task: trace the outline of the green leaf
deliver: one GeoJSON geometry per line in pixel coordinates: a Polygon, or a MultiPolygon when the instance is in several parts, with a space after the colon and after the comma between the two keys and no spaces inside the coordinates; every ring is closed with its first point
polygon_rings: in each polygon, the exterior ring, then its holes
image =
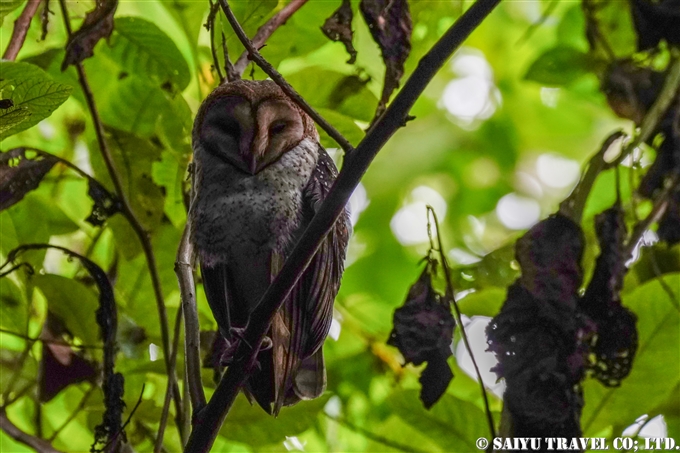
{"type": "Polygon", "coordinates": [[[34,276],[33,280],[36,286],[40,289],[47,299],[49,310],[63,320],[66,326],[71,333],[82,340],[85,344],[94,345],[99,342],[99,330],[96,322],[95,313],[98,307],[98,299],[96,293],[75,280],[52,274],[34,276]]]}
{"type": "Polygon", "coordinates": [[[468,316],[486,316],[493,317],[498,313],[506,298],[507,292],[506,288],[488,288],[475,292],[468,295],[458,302],[461,312],[468,316]]]}
{"type": "Polygon", "coordinates": [[[294,436],[303,432],[312,427],[318,419],[319,415],[331,395],[326,395],[311,401],[303,401],[292,407],[284,407],[276,418],[267,414],[257,405],[251,406],[241,393],[237,398],[229,413],[229,414],[220,431],[220,435],[231,441],[235,441],[254,446],[261,446],[268,445],[285,440],[287,436],[294,436]]]}
{"type": "Polygon", "coordinates": [[[115,31],[110,40],[109,56],[120,65],[123,70],[131,74],[154,79],[160,84],[170,83],[181,91],[185,89],[192,78],[186,61],[171,38],[153,23],[138,17],[123,17],[115,19],[115,31]]]}
{"type": "Polygon", "coordinates": [[[530,66],[524,78],[533,81],[546,85],[553,86],[559,86],[568,85],[587,73],[592,67],[592,62],[588,54],[571,47],[565,46],[557,46],[546,51],[540,55],[530,66]]]}
{"type": "Polygon", "coordinates": [[[202,25],[205,21],[204,18],[208,11],[208,3],[189,0],[164,0],[166,1],[160,2],[173,17],[183,30],[193,52],[196,52],[195,47],[198,42],[198,38],[202,25]]]}
{"type": "Polygon", "coordinates": [[[638,329],[639,333],[638,350],[631,373],[618,388],[606,388],[596,381],[591,379],[584,384],[585,399],[586,403],[582,417],[582,424],[585,435],[595,434],[608,426],[629,424],[642,414],[649,413],[666,399],[680,381],[680,314],[674,305],[680,297],[680,274],[664,275],[665,284],[674,294],[674,302],[659,281],[655,280],[640,286],[633,291],[623,295],[623,303],[638,316],[638,329]]]}
{"type": "MultiPolygon", "coordinates": [[[[323,108],[318,108],[317,111],[320,114],[329,122],[352,144],[357,145],[365,135],[364,131],[349,117],[335,111],[323,108]]],[[[317,127],[319,132],[322,145],[328,148],[336,148],[338,147],[337,143],[326,134],[322,129],[317,127]]]]}
{"type": "Polygon", "coordinates": [[[473,405],[446,394],[428,411],[423,406],[419,398],[417,390],[406,390],[392,394],[387,401],[393,413],[413,427],[426,434],[432,440],[442,447],[443,451],[476,451],[475,440],[481,437],[487,437],[489,433],[483,412],[473,405]]]}
{"type": "Polygon", "coordinates": [[[153,180],[157,185],[165,188],[165,196],[164,211],[174,226],[180,229],[186,220],[186,210],[184,205],[183,184],[185,177],[187,163],[182,158],[181,162],[174,153],[167,151],[163,151],[161,161],[153,162],[152,171],[153,180]]]}
{"type": "MultiPolygon", "coordinates": [[[[133,211],[147,231],[152,232],[160,223],[163,213],[163,195],[160,187],[154,184],[152,177],[152,166],[154,162],[160,159],[161,150],[149,141],[128,133],[116,130],[110,130],[108,140],[110,151],[124,191],[131,205],[133,211]]],[[[108,186],[111,192],[113,185],[100,153],[92,153],[91,158],[96,177],[101,182],[108,186]]],[[[119,239],[130,242],[131,237],[119,239]]],[[[96,149],[96,144],[92,144],[91,149],[96,149]]]]}
{"type": "Polygon", "coordinates": [[[11,99],[14,105],[7,109],[0,110],[0,140],[29,128],[46,118],[69,97],[73,87],[54,82],[50,76],[38,67],[27,63],[19,63],[3,60],[0,64],[0,92],[3,99],[11,99]]]}
{"type": "Polygon", "coordinates": [[[25,0],[2,0],[0,3],[0,26],[2,26],[5,18],[9,14],[16,9],[22,4],[23,4],[25,0]]]}
{"type": "Polygon", "coordinates": [[[7,277],[0,279],[0,326],[12,332],[20,334],[25,334],[27,326],[26,322],[27,320],[28,309],[24,295],[17,285],[7,277]]]}

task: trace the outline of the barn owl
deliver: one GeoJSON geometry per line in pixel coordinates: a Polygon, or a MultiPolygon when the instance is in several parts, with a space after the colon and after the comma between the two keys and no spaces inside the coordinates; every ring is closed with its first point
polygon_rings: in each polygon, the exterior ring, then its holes
{"type": "MultiPolygon", "coordinates": [[[[193,127],[194,175],[194,197],[191,208],[192,236],[200,264],[206,296],[223,338],[233,347],[255,307],[327,194],[337,174],[333,161],[321,146],[313,121],[272,82],[240,80],[217,87],[201,105],[193,127]]],[[[320,396],[327,386],[322,346],[331,324],[334,298],[338,292],[351,225],[346,211],[337,221],[321,245],[312,261],[274,318],[267,339],[268,347],[261,347],[258,357],[259,365],[247,380],[244,391],[250,400],[254,400],[268,413],[276,415],[282,407],[320,396]]],[[[223,357],[222,362],[227,363],[230,357],[223,357]]]]}

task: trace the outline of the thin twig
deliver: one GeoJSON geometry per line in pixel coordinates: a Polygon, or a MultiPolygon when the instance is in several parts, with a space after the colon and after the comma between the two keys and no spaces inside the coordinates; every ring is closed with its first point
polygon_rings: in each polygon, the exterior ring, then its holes
{"type": "MultiPolygon", "coordinates": [[[[272,34],[282,25],[298,10],[309,0],[292,0],[258,29],[255,35],[252,39],[252,44],[255,49],[261,49],[272,34]]],[[[250,61],[248,49],[240,55],[240,56],[234,65],[234,69],[236,73],[242,76],[250,61]]]]}
{"type": "Polygon", "coordinates": [[[36,13],[41,0],[29,0],[22,12],[15,22],[11,38],[2,58],[6,60],[14,61],[16,58],[24,43],[32,19],[36,13]]]}
{"type": "MultiPolygon", "coordinates": [[[[83,91],[93,122],[99,148],[114,186],[122,207],[122,212],[135,232],[143,248],[152,282],[159,318],[161,334],[162,346],[167,375],[173,386],[173,396],[177,413],[181,415],[181,397],[174,369],[171,358],[168,319],[155,257],[149,236],[133,211],[124,191],[120,177],[117,171],[105,137],[104,127],[98,112],[92,92],[83,67],[81,63],[76,63],[79,82],[83,91]]],[[[59,0],[69,38],[71,35],[71,26],[64,0],[59,0]]],[[[182,423],[177,427],[182,432],[182,423]]]]}
{"type": "Polygon", "coordinates": [[[55,449],[50,443],[42,439],[27,433],[18,428],[15,424],[10,421],[4,408],[0,408],[0,428],[8,435],[15,440],[34,449],[37,453],[60,453],[60,451],[55,449]]]}
{"type": "MultiPolygon", "coordinates": [[[[351,195],[379,151],[396,131],[403,126],[408,113],[435,74],[469,35],[498,4],[501,0],[477,0],[449,29],[421,60],[413,73],[385,112],[368,132],[355,151],[348,159],[325,200],[287,259],[282,269],[267,290],[252,314],[242,342],[241,341],[235,356],[240,358],[228,368],[208,404],[194,417],[194,429],[184,452],[208,452],[241,387],[249,375],[258,348],[249,349],[248,344],[260,345],[271,323],[273,317],[315,254],[319,246],[344,210],[351,195]]],[[[225,8],[226,0],[219,0],[225,8]]]]}
{"type": "Polygon", "coordinates": [[[426,450],[420,450],[414,447],[408,445],[404,445],[387,438],[371,432],[365,429],[355,425],[344,418],[334,417],[327,414],[323,414],[329,419],[353,431],[362,435],[368,439],[373,441],[398,450],[406,452],[422,453],[426,450]]]}
{"type": "Polygon", "coordinates": [[[347,139],[329,123],[301,97],[299,93],[278,73],[274,67],[261,56],[254,45],[247,36],[229,6],[227,0],[218,0],[234,31],[246,49],[250,58],[276,83],[281,87],[282,91],[306,113],[345,151],[346,155],[351,155],[354,149],[347,139]]]}
{"type": "MultiPolygon", "coordinates": [[[[162,410],[159,428],[157,434],[154,449],[154,453],[160,453],[163,446],[163,440],[169,412],[169,408],[172,397],[172,388],[170,380],[168,380],[164,403],[162,410]]],[[[178,351],[178,344],[181,331],[182,317],[182,307],[180,306],[176,316],[174,327],[172,350],[172,354],[173,368],[176,363],[176,359],[178,351]]],[[[186,439],[182,438],[181,441],[183,446],[186,439]]],[[[176,418],[179,416],[177,413],[176,418]]]]}
{"type": "Polygon", "coordinates": [[[477,363],[463,324],[460,310],[455,297],[454,288],[452,283],[449,265],[444,251],[440,232],[438,219],[433,208],[427,205],[428,219],[428,224],[430,213],[433,217],[435,228],[438,248],[446,282],[446,294],[454,308],[457,322],[460,328],[461,336],[472,362],[480,386],[485,408],[491,439],[496,437],[495,425],[492,413],[489,404],[487,392],[477,363]]]}
{"type": "Polygon", "coordinates": [[[520,45],[527,41],[539,27],[541,27],[554,11],[559,3],[559,0],[551,0],[538,20],[530,25],[517,41],[515,45],[520,45]]]}
{"type": "Polygon", "coordinates": [[[102,447],[101,451],[107,451],[107,448],[112,445],[118,445],[117,441],[120,436],[124,433],[126,428],[130,422],[133,416],[141,404],[143,400],[143,396],[146,384],[144,383],[141,390],[137,401],[135,405],[128,416],[126,420],[122,425],[119,431],[113,435],[109,441],[102,447]]]}
{"type": "Polygon", "coordinates": [[[200,343],[200,335],[198,315],[195,294],[195,284],[193,271],[194,253],[193,245],[190,239],[191,233],[191,219],[190,216],[187,220],[178,251],[174,269],[178,279],[185,322],[185,357],[186,377],[194,416],[205,407],[206,401],[201,378],[200,343]]]}
{"type": "Polygon", "coordinates": [[[213,60],[213,66],[217,73],[221,85],[224,82],[225,78],[222,72],[217,55],[215,45],[215,18],[218,11],[220,7],[218,3],[213,4],[211,0],[210,1],[210,11],[206,21],[205,26],[210,32],[210,44],[211,52],[213,60]]]}
{"type": "Polygon", "coordinates": [[[222,45],[222,49],[225,67],[224,67],[226,74],[227,81],[231,82],[237,80],[241,79],[241,74],[236,71],[231,61],[228,53],[227,42],[226,37],[224,32],[221,33],[222,45]]]}

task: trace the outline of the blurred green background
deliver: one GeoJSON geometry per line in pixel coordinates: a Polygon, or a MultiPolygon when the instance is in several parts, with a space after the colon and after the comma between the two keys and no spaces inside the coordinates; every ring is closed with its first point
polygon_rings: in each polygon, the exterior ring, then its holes
{"type": "MultiPolygon", "coordinates": [[[[212,451],[476,451],[475,439],[488,436],[479,387],[469,371],[469,358],[456,337],[451,365],[456,375],[443,398],[428,412],[418,399],[420,369],[406,365],[396,349],[385,344],[392,325],[392,315],[421,271],[420,261],[428,249],[425,205],[432,205],[440,218],[442,238],[452,264],[462,312],[489,391],[497,423],[500,417],[502,385],[496,385],[483,334],[484,325],[501,307],[507,286],[518,275],[511,245],[523,231],[552,212],[577,183],[583,163],[616,128],[632,133],[632,123],[615,118],[599,88],[597,76],[577,57],[588,50],[580,2],[505,1],[483,22],[429,85],[410,113],[417,118],[398,131],[376,158],[351,201],[354,230],[330,336],[325,345],[329,390],[323,398],[284,410],[276,420],[239,397],[212,451]],[[555,49],[566,49],[567,58],[548,58],[555,49]]],[[[151,235],[172,326],[181,300],[172,266],[186,216],[182,196],[191,154],[190,134],[194,112],[216,83],[205,22],[209,1],[121,1],[116,14],[115,30],[108,42],[100,42],[84,65],[131,205],[151,235]],[[156,54],[140,36],[154,36],[156,54]]],[[[149,275],[139,243],[122,215],[113,216],[102,229],[84,222],[92,207],[84,178],[58,164],[37,189],[0,215],[1,258],[21,243],[52,242],[86,255],[112,273],[119,312],[119,345],[117,370],[123,372],[128,415],[146,384],[141,404],[126,431],[136,451],[151,450],[167,385],[160,344],[160,329],[149,275]]],[[[27,253],[26,258],[38,271],[32,278],[22,270],[0,280],[0,384],[3,392],[28,387],[27,393],[6,409],[9,416],[23,430],[34,434],[39,416],[45,438],[54,435],[54,447],[70,451],[88,451],[103,411],[101,391],[89,392],[89,382],[70,386],[37,412],[34,387],[41,347],[6,331],[37,338],[48,309],[59,312],[82,344],[95,343],[99,332],[94,321],[97,293],[80,265],[56,251],[27,253]],[[69,413],[76,417],[60,429],[69,413]]],[[[651,270],[648,252],[633,267],[626,280],[624,303],[639,315],[640,346],[632,374],[615,390],[590,380],[585,383],[584,436],[617,437],[639,417],[663,415],[644,428],[656,436],[680,438],[680,273],[678,246],[654,252],[659,270],[651,270]],[[659,282],[658,274],[675,294],[674,300],[659,282]]],[[[309,102],[356,145],[374,115],[385,71],[380,53],[359,13],[353,22],[357,62],[349,66],[343,44],[330,42],[319,28],[341,2],[311,0],[271,37],[261,52],[309,102]]],[[[38,12],[18,60],[39,66],[57,82],[74,87],[71,96],[48,119],[1,142],[3,152],[18,146],[33,146],[69,160],[112,189],[74,68],[60,72],[66,35],[58,4],[51,2],[47,38],[42,40],[38,12]]],[[[411,0],[413,24],[412,51],[406,63],[406,78],[419,60],[471,2],[411,0]]],[[[583,224],[590,246],[584,264],[587,273],[597,254],[591,219],[616,199],[615,172],[602,173],[589,199],[583,224]]],[[[627,3],[610,2],[608,13],[618,56],[627,56],[635,49],[627,3]]],[[[287,1],[230,1],[250,36],[287,1]]],[[[653,155],[621,170],[622,195],[630,213],[650,208],[632,204],[630,190],[653,155]]],[[[5,14],[0,32],[0,48],[5,49],[21,7],[5,14]]],[[[221,13],[215,25],[224,30],[233,61],[242,48],[221,13]]],[[[67,2],[75,29],[95,2],[67,2]]],[[[217,327],[199,288],[199,316],[204,330],[217,327]]],[[[177,429],[170,421],[164,445],[167,451],[180,451],[177,429]]],[[[29,451],[0,431],[0,451],[29,451]]],[[[343,155],[323,132],[321,141],[340,165],[343,155]]],[[[250,66],[245,77],[265,78],[259,69],[250,66]]],[[[211,392],[211,373],[206,369],[204,383],[211,392]]],[[[101,360],[101,350],[88,350],[89,356],[101,360]]]]}

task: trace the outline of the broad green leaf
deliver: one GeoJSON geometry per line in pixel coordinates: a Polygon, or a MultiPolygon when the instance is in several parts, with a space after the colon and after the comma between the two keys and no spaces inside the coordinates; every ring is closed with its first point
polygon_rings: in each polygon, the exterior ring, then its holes
{"type": "Polygon", "coordinates": [[[587,53],[578,50],[567,46],[558,46],[548,50],[543,53],[531,64],[524,77],[526,79],[550,86],[557,86],[568,85],[587,73],[592,68],[592,63],[587,53]]]}
{"type": "Polygon", "coordinates": [[[0,26],[3,26],[4,18],[13,11],[23,4],[25,0],[2,0],[0,3],[0,26]]]}
{"type": "Polygon", "coordinates": [[[284,441],[288,437],[297,435],[314,426],[330,395],[327,395],[311,401],[303,401],[292,407],[284,407],[276,418],[267,414],[257,405],[251,406],[241,393],[237,398],[229,413],[227,418],[220,431],[220,435],[231,441],[235,441],[254,446],[262,446],[284,441]]]}
{"type": "Polygon", "coordinates": [[[5,277],[0,279],[0,326],[12,332],[23,335],[26,333],[27,324],[26,323],[29,310],[24,296],[22,292],[10,278],[5,277]]]}
{"type": "Polygon", "coordinates": [[[195,46],[197,45],[199,33],[203,23],[205,22],[204,18],[208,12],[209,6],[207,2],[198,2],[190,0],[166,0],[160,3],[171,13],[184,32],[193,52],[195,52],[195,46]]]}
{"type": "Polygon", "coordinates": [[[0,73],[2,77],[0,81],[0,93],[3,99],[9,99],[13,101],[13,106],[7,109],[0,110],[0,140],[31,127],[47,117],[68,98],[72,90],[71,86],[54,82],[50,76],[38,67],[27,63],[19,63],[3,60],[0,64],[0,73]]]}
{"type": "Polygon", "coordinates": [[[630,423],[643,414],[648,413],[663,402],[680,381],[680,314],[665,289],[670,289],[676,302],[680,297],[680,273],[664,276],[666,288],[655,280],[640,286],[633,291],[623,295],[623,304],[637,314],[639,335],[638,348],[631,373],[618,388],[607,388],[594,380],[589,380],[583,385],[586,403],[582,417],[582,424],[585,435],[594,434],[610,425],[630,423]]]}
{"type": "Polygon", "coordinates": [[[182,158],[181,162],[174,153],[164,150],[161,161],[153,162],[152,171],[153,180],[156,184],[165,188],[165,196],[164,211],[175,227],[181,228],[186,220],[186,210],[184,205],[183,184],[185,177],[187,163],[182,158]]]}
{"type": "Polygon", "coordinates": [[[573,5],[565,12],[557,28],[557,40],[562,45],[570,46],[582,51],[588,51],[589,46],[585,34],[585,20],[583,10],[581,5],[573,5]]]}
{"type": "Polygon", "coordinates": [[[498,313],[506,298],[507,292],[506,288],[495,288],[491,287],[467,295],[462,299],[458,301],[458,305],[462,313],[468,316],[486,316],[493,317],[498,313]]]}
{"type": "Polygon", "coordinates": [[[181,90],[185,90],[191,79],[189,68],[184,58],[173,41],[159,28],[153,23],[138,17],[121,17],[115,19],[115,30],[110,40],[109,56],[120,65],[127,73],[156,80],[160,85],[169,83],[181,90]]]}
{"type": "MultiPolygon", "coordinates": [[[[159,225],[163,212],[163,195],[161,190],[152,180],[152,163],[160,159],[161,150],[150,142],[128,133],[117,130],[110,130],[108,140],[110,151],[125,194],[131,205],[133,212],[148,231],[152,231],[159,225]]],[[[112,193],[113,185],[100,153],[92,153],[91,158],[96,178],[107,186],[112,193]]],[[[116,238],[126,241],[137,241],[131,237],[116,238]]],[[[97,145],[93,143],[91,149],[96,149],[97,145]]]]}
{"type": "MultiPolygon", "coordinates": [[[[329,122],[351,143],[355,145],[359,143],[366,133],[349,117],[330,109],[320,108],[316,111],[319,113],[329,122]]],[[[326,134],[321,128],[317,127],[319,132],[322,145],[328,148],[336,148],[338,147],[337,143],[326,134]]]]}
{"type": "Polygon", "coordinates": [[[85,344],[94,345],[99,342],[99,330],[96,320],[95,313],[98,307],[98,301],[96,293],[75,280],[52,274],[34,276],[33,280],[35,284],[42,292],[47,300],[49,310],[63,320],[66,326],[71,333],[82,340],[85,344]]]}
{"type": "Polygon", "coordinates": [[[411,426],[428,435],[428,437],[442,447],[443,451],[476,451],[475,440],[481,437],[488,437],[489,433],[483,412],[473,405],[446,394],[428,411],[422,405],[417,390],[407,390],[393,393],[388,399],[388,404],[394,413],[411,426]]]}
{"type": "Polygon", "coordinates": [[[99,106],[102,119],[107,125],[142,137],[148,138],[154,133],[159,116],[169,107],[169,102],[164,91],[148,79],[132,75],[110,83],[107,92],[103,93],[99,106]]]}

